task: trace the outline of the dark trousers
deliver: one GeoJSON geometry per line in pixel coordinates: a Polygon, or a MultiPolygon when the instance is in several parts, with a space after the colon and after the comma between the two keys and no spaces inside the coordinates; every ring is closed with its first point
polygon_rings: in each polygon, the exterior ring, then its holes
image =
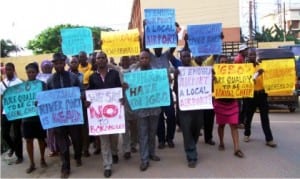
{"type": "Polygon", "coordinates": [[[1,131],[3,139],[7,144],[10,148],[10,149],[14,151],[17,158],[23,158],[23,147],[22,143],[21,126],[21,120],[18,120],[8,121],[6,115],[2,115],[1,124],[1,131]],[[13,128],[13,139],[10,134],[10,133],[11,125],[13,128]]]}
{"type": "Polygon", "coordinates": [[[213,109],[209,109],[207,110],[203,110],[204,112],[204,136],[205,142],[207,142],[211,140],[212,140],[213,137],[212,132],[213,134],[214,118],[215,114],[213,109]]]}
{"type": "Polygon", "coordinates": [[[202,126],[203,122],[203,111],[201,110],[196,110],[192,111],[179,111],[179,116],[180,126],[182,131],[184,143],[184,147],[186,155],[187,160],[190,161],[197,161],[198,157],[197,150],[197,144],[200,133],[200,130],[202,126]]]}
{"type": "Polygon", "coordinates": [[[80,160],[81,158],[82,152],[81,154],[82,149],[82,145],[81,134],[82,125],[74,125],[72,126],[63,126],[55,128],[54,127],[54,131],[57,143],[59,147],[60,154],[62,163],[61,171],[64,172],[70,172],[70,150],[69,152],[70,141],[69,136],[71,137],[72,145],[73,143],[74,151],[75,155],[74,156],[75,160],[80,160]]]}
{"type": "Polygon", "coordinates": [[[246,107],[247,109],[246,105],[245,98],[243,99],[239,99],[238,103],[239,105],[239,112],[240,110],[239,115],[239,124],[243,124],[245,123],[246,115],[246,107]]]}
{"type": "Polygon", "coordinates": [[[83,124],[81,129],[82,135],[81,134],[82,138],[82,148],[83,152],[88,152],[89,150],[90,139],[89,132],[88,120],[87,111],[85,107],[83,107],[83,112],[84,124],[83,124]]]}
{"type": "Polygon", "coordinates": [[[272,131],[271,133],[269,118],[268,113],[268,106],[267,95],[268,94],[260,92],[262,93],[254,93],[254,97],[252,98],[247,98],[245,101],[247,106],[246,115],[245,128],[244,135],[246,136],[250,136],[251,134],[251,125],[254,113],[257,107],[259,108],[260,114],[261,123],[263,131],[265,135],[265,140],[267,141],[271,141],[273,140],[272,131]]]}
{"type": "Polygon", "coordinates": [[[173,141],[175,133],[176,125],[176,120],[174,104],[172,92],[170,89],[170,100],[171,102],[169,106],[167,106],[161,107],[162,110],[160,114],[158,123],[157,132],[158,139],[159,143],[164,143],[169,141],[173,141]],[[166,130],[165,123],[165,119],[164,115],[166,115],[167,132],[166,134],[165,128],[166,130]]]}

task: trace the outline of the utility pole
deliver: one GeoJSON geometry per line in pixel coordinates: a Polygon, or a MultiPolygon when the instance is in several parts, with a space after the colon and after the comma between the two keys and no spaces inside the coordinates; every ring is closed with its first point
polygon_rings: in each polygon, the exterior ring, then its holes
{"type": "Polygon", "coordinates": [[[286,40],[286,23],[285,10],[285,0],[283,3],[283,14],[284,28],[284,43],[286,40]]]}
{"type": "Polygon", "coordinates": [[[258,29],[257,28],[257,7],[256,0],[253,0],[253,6],[254,20],[254,27],[255,33],[258,29]]]}
{"type": "Polygon", "coordinates": [[[253,34],[252,36],[253,32],[253,28],[252,13],[252,0],[249,0],[249,40],[252,41],[253,39],[253,34]]]}

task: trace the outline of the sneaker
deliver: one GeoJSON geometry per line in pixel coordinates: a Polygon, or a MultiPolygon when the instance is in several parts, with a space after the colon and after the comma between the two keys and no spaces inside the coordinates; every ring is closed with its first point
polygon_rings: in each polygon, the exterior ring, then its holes
{"type": "Polygon", "coordinates": [[[244,136],[244,142],[249,142],[250,140],[250,136],[244,136]]]}
{"type": "Polygon", "coordinates": [[[174,148],[175,146],[173,141],[171,140],[167,142],[168,144],[169,149],[170,148],[174,148]]]}
{"type": "Polygon", "coordinates": [[[77,159],[76,162],[76,166],[78,167],[82,166],[82,162],[81,159],[77,159]]]}
{"type": "Polygon", "coordinates": [[[164,149],[165,147],[165,143],[164,142],[160,142],[158,146],[158,149],[164,149]]]}
{"type": "Polygon", "coordinates": [[[23,158],[17,158],[15,162],[15,164],[19,164],[23,162],[23,158]]]}
{"type": "Polygon", "coordinates": [[[124,159],[127,160],[131,158],[131,153],[130,152],[126,152],[125,154],[124,152],[124,159]]]}
{"type": "Polygon", "coordinates": [[[104,172],[104,176],[107,178],[111,176],[112,175],[112,171],[110,169],[106,169],[104,172]]]}
{"type": "Polygon", "coordinates": [[[90,157],[90,155],[89,150],[88,152],[87,150],[83,152],[83,156],[86,157],[90,157]]]}
{"type": "Polygon", "coordinates": [[[195,168],[196,166],[196,161],[193,160],[188,162],[188,167],[191,168],[195,168]]]}
{"type": "Polygon", "coordinates": [[[61,174],[61,178],[68,178],[70,174],[70,172],[68,171],[62,171],[61,174]]]}
{"type": "Polygon", "coordinates": [[[137,151],[138,150],[134,147],[131,147],[131,151],[132,153],[136,153],[137,151]]]}
{"type": "Polygon", "coordinates": [[[14,155],[14,150],[10,149],[8,153],[8,157],[12,157],[13,153],[14,155]]]}
{"type": "Polygon", "coordinates": [[[96,149],[93,153],[94,155],[98,155],[102,152],[101,151],[100,149],[96,149]]]}
{"type": "Polygon", "coordinates": [[[140,170],[142,171],[146,171],[149,166],[149,163],[147,162],[144,163],[144,162],[140,164],[140,170]]]}
{"type": "Polygon", "coordinates": [[[277,147],[277,144],[272,141],[268,141],[267,143],[266,141],[266,145],[273,148],[277,147]]]}
{"type": "Polygon", "coordinates": [[[211,145],[215,145],[215,142],[212,140],[208,140],[210,141],[206,141],[205,143],[211,145]]]}
{"type": "Polygon", "coordinates": [[[155,155],[150,155],[149,158],[153,161],[160,161],[160,157],[159,157],[155,155]]]}

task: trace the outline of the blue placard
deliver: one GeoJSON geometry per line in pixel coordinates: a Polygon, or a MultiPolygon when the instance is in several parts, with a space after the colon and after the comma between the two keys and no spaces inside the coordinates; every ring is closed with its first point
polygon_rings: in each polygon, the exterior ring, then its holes
{"type": "Polygon", "coordinates": [[[37,110],[35,104],[36,98],[36,94],[41,91],[42,91],[42,82],[38,80],[34,80],[36,81],[27,81],[17,85],[15,85],[6,89],[3,95],[3,99],[2,102],[6,116],[9,120],[13,120],[25,118],[35,116],[37,116],[37,110]]]}
{"type": "Polygon", "coordinates": [[[43,91],[37,94],[38,107],[38,111],[43,129],[47,129],[62,126],[81,124],[83,124],[83,116],[82,105],[80,95],[80,89],[77,87],[72,87],[68,88],[64,88],[51,90],[47,91],[43,91]]]}
{"type": "Polygon", "coordinates": [[[128,100],[130,106],[132,110],[147,108],[155,107],[166,106],[170,105],[170,90],[168,77],[166,69],[156,69],[154,70],[149,70],[132,72],[124,74],[124,81],[128,84],[129,88],[126,91],[126,96],[128,100]]]}
{"type": "Polygon", "coordinates": [[[64,28],[66,29],[61,29],[60,31],[62,39],[62,49],[64,54],[69,55],[78,55],[80,51],[83,51],[87,53],[88,54],[93,52],[93,42],[92,33],[91,29],[87,28],[64,28]]]}
{"type": "Polygon", "coordinates": [[[144,9],[146,24],[144,31],[145,29],[145,40],[146,48],[152,48],[171,47],[176,47],[177,45],[177,38],[175,22],[175,10],[173,9],[144,9]]]}
{"type": "Polygon", "coordinates": [[[222,52],[222,38],[221,40],[222,24],[220,23],[217,23],[213,24],[195,25],[191,25],[187,26],[188,39],[189,47],[191,51],[193,56],[201,56],[215,54],[221,54],[222,52]]]}

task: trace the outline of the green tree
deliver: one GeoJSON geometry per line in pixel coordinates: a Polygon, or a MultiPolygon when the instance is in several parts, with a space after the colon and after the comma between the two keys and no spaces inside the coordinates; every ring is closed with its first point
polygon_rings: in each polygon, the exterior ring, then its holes
{"type": "MultiPolygon", "coordinates": [[[[273,42],[284,41],[284,30],[279,27],[275,24],[270,28],[266,28],[263,26],[262,28],[262,32],[254,32],[255,36],[253,37],[259,42],[273,42]]],[[[293,31],[289,30],[288,31],[285,36],[287,42],[288,41],[295,41],[296,44],[298,42],[296,37],[295,36],[292,32],[293,31]]]]}
{"type": "Polygon", "coordinates": [[[24,49],[14,44],[11,40],[7,40],[1,39],[1,57],[9,57],[9,54],[12,52],[18,52],[24,49]]]}
{"type": "MultiPolygon", "coordinates": [[[[34,54],[38,54],[53,53],[61,51],[61,43],[60,45],[61,40],[60,33],[60,29],[64,28],[68,28],[85,27],[85,26],[74,25],[66,24],[67,25],[61,24],[63,25],[56,25],[58,26],[48,28],[43,31],[34,39],[29,41],[27,45],[27,48],[33,51],[34,54]]],[[[94,44],[94,49],[100,49],[100,35],[101,31],[113,31],[113,29],[111,28],[90,27],[89,27],[92,31],[94,44]]]]}

